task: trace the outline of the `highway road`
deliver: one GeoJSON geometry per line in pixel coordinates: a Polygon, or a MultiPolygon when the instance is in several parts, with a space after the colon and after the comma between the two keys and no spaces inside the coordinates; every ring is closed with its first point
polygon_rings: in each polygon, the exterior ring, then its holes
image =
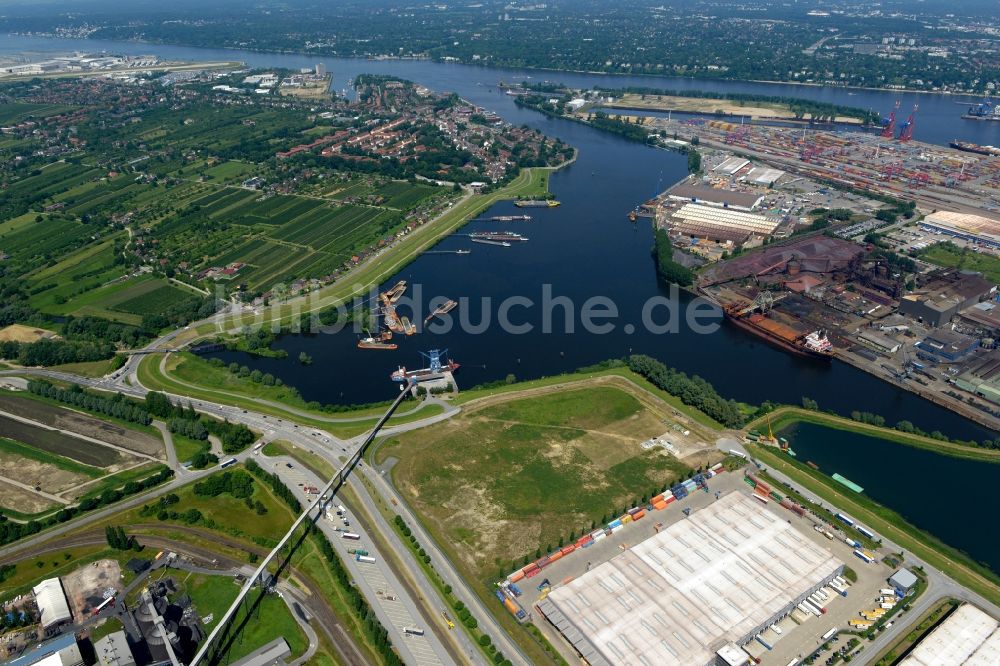
{"type": "MultiPolygon", "coordinates": [[[[485,659],[463,630],[457,628],[449,633],[449,650],[428,631],[418,640],[403,633],[402,628],[411,622],[421,628],[430,629],[427,618],[439,615],[444,603],[411,554],[399,541],[391,527],[382,519],[363,486],[356,483],[355,489],[376,521],[381,537],[396,548],[397,559],[406,567],[405,575],[419,587],[419,599],[412,598],[382,557],[377,557],[381,577],[358,577],[362,590],[401,652],[410,654],[406,662],[422,664],[486,663],[485,659]],[[391,606],[405,608],[407,613],[387,612],[386,601],[376,586],[382,580],[390,583],[397,601],[391,606]],[[433,648],[429,652],[419,647],[424,641],[433,648]]],[[[234,422],[240,422],[261,433],[263,441],[284,440],[328,459],[336,466],[337,459],[355,454],[364,437],[348,441],[341,440],[325,431],[233,406],[192,399],[182,395],[166,394],[173,400],[192,405],[197,411],[234,422]]],[[[166,484],[103,510],[92,513],[1,549],[0,557],[5,557],[39,545],[55,537],[128,508],[147,502],[152,498],[211,473],[216,470],[187,470],[177,463],[175,454],[171,450],[167,460],[175,470],[176,477],[166,484]]],[[[501,651],[516,663],[529,664],[503,630],[486,611],[424,533],[420,541],[431,554],[437,569],[443,573],[456,594],[476,613],[480,628],[488,633],[501,651]]],[[[94,389],[119,392],[140,399],[147,393],[135,373],[136,362],[131,362],[112,375],[100,378],[89,378],[43,369],[3,371],[0,375],[28,375],[75,383],[94,389]]],[[[293,469],[271,463],[274,459],[261,456],[258,463],[276,472],[285,484],[292,488],[298,488],[300,466],[293,463],[293,469]]],[[[422,421],[399,426],[395,431],[410,429],[446,418],[459,410],[447,404],[446,412],[422,421]]],[[[332,532],[331,539],[355,574],[364,573],[346,552],[338,533],[332,532]]],[[[253,456],[252,448],[234,457],[241,461],[253,456]]],[[[322,486],[318,478],[312,477],[309,485],[322,486]]],[[[321,527],[327,528],[324,520],[319,520],[321,527]]],[[[413,517],[409,515],[408,522],[415,524],[413,517]]]]}

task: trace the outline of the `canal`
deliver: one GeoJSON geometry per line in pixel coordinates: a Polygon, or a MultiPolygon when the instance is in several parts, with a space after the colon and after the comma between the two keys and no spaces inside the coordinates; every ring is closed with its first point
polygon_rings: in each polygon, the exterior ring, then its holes
{"type": "Polygon", "coordinates": [[[957,458],[857,433],[810,423],[799,422],[783,429],[781,434],[787,438],[799,462],[813,461],[827,477],[838,473],[863,487],[865,495],[882,505],[893,509],[913,525],[964,551],[994,571],[1000,571],[1000,534],[987,527],[994,520],[990,514],[995,503],[995,487],[1000,469],[999,465],[957,458]]]}

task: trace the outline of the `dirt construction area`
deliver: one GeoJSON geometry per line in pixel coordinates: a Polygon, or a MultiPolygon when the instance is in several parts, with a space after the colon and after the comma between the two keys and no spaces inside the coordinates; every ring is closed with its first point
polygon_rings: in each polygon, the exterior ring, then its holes
{"type": "Polygon", "coordinates": [[[88,616],[92,610],[109,596],[116,594],[122,590],[122,576],[119,564],[113,560],[99,560],[78,569],[72,573],[62,578],[62,581],[74,620],[78,622],[88,616]]]}
{"type": "Polygon", "coordinates": [[[26,514],[33,514],[42,512],[56,505],[57,502],[4,481],[0,479],[0,507],[7,508],[15,508],[18,512],[26,514]]]}
{"type": "Polygon", "coordinates": [[[150,456],[165,458],[164,447],[161,439],[150,434],[94,418],[78,412],[37,401],[30,398],[7,394],[0,394],[0,411],[6,411],[46,425],[100,440],[116,446],[150,456]]]}
{"type": "Polygon", "coordinates": [[[43,329],[17,324],[12,324],[8,326],[0,329],[0,342],[5,342],[10,341],[32,343],[42,339],[59,338],[54,332],[43,329]]]}

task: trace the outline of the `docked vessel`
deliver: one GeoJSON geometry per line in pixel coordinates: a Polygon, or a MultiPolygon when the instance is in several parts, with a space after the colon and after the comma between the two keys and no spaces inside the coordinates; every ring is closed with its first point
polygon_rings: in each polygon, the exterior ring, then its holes
{"type": "Polygon", "coordinates": [[[474,240],[512,243],[513,242],[525,242],[530,239],[520,234],[513,232],[504,231],[498,232],[487,231],[483,232],[474,232],[469,235],[474,240]]]}
{"type": "Polygon", "coordinates": [[[961,117],[964,119],[982,120],[993,121],[1000,121],[1000,105],[994,104],[991,100],[987,99],[975,106],[970,106],[966,114],[961,117]]]}
{"type": "Polygon", "coordinates": [[[416,330],[415,326],[411,322],[408,317],[404,316],[400,318],[400,323],[403,333],[408,336],[415,334],[416,330]]]}
{"type": "Polygon", "coordinates": [[[560,205],[560,202],[555,200],[520,200],[515,202],[515,206],[522,208],[537,208],[556,207],[560,205]]]}
{"type": "Polygon", "coordinates": [[[425,381],[443,378],[445,374],[455,371],[461,366],[452,360],[443,363],[442,358],[447,356],[447,350],[432,350],[427,353],[420,353],[429,359],[429,366],[421,369],[409,370],[404,366],[400,366],[397,370],[391,373],[390,377],[394,382],[425,381]]]}
{"type": "Polygon", "coordinates": [[[446,314],[455,308],[459,304],[453,300],[448,300],[447,302],[437,308],[425,318],[424,323],[425,325],[436,316],[446,314]]]}
{"type": "Polygon", "coordinates": [[[487,239],[479,238],[472,238],[472,242],[484,244],[495,245],[505,247],[511,247],[511,243],[503,241],[496,241],[487,239]]]}
{"type": "Polygon", "coordinates": [[[779,348],[800,356],[825,360],[831,359],[834,353],[833,348],[824,331],[817,331],[807,334],[803,334],[769,317],[766,313],[755,312],[744,303],[735,303],[724,307],[724,313],[727,319],[738,327],[766,341],[779,348]]]}
{"type": "Polygon", "coordinates": [[[949,143],[951,147],[961,151],[985,155],[992,156],[1000,156],[1000,148],[995,147],[990,145],[984,146],[972,143],[959,141],[956,140],[949,143]]]}
{"type": "Polygon", "coordinates": [[[472,221],[480,221],[484,222],[489,221],[497,221],[501,222],[516,221],[531,221],[532,217],[529,215],[501,215],[497,216],[494,216],[482,218],[478,218],[472,221]]]}
{"type": "Polygon", "coordinates": [[[398,345],[394,343],[386,342],[381,338],[370,337],[360,338],[357,344],[358,349],[369,349],[394,350],[398,348],[398,345]]]}

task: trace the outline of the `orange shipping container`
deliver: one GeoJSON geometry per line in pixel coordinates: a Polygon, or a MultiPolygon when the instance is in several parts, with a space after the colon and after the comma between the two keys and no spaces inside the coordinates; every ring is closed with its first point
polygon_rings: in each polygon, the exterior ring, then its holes
{"type": "Polygon", "coordinates": [[[663,496],[664,495],[660,494],[650,499],[650,503],[654,505],[658,502],[660,502],[663,500],[663,496]]]}
{"type": "Polygon", "coordinates": [[[563,557],[562,551],[556,551],[549,556],[549,564],[554,562],[563,557]]]}
{"type": "Polygon", "coordinates": [[[576,546],[571,544],[566,546],[561,549],[562,555],[566,555],[572,552],[576,549],[576,546]]]}
{"type": "Polygon", "coordinates": [[[633,520],[638,520],[642,518],[645,514],[645,511],[643,508],[632,516],[633,520]]]}
{"type": "Polygon", "coordinates": [[[514,572],[507,577],[510,582],[516,582],[524,578],[524,572],[521,570],[519,570],[514,572]]]}
{"type": "Polygon", "coordinates": [[[661,500],[652,504],[655,510],[661,510],[666,508],[667,507],[667,503],[661,500]]]}
{"type": "Polygon", "coordinates": [[[516,616],[518,609],[516,605],[508,597],[504,602],[505,607],[507,608],[509,612],[516,616]]]}

